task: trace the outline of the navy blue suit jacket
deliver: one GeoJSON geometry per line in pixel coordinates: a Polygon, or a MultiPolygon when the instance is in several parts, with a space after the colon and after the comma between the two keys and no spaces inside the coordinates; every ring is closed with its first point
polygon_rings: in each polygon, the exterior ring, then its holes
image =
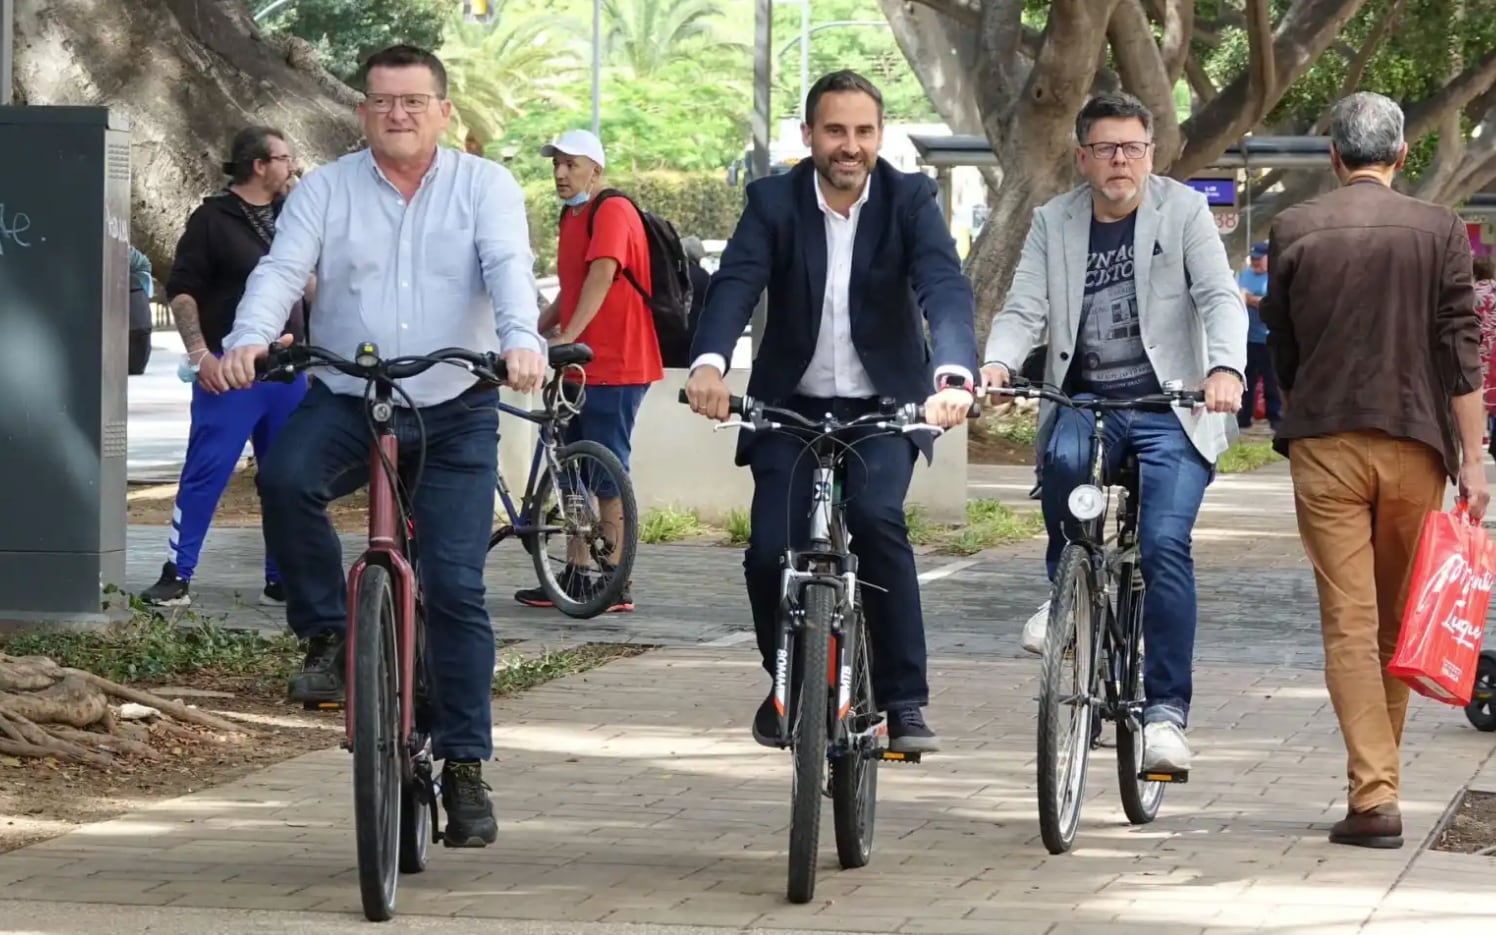
{"type": "MultiPolygon", "coordinates": [[[[878,393],[904,403],[924,401],[934,390],[934,367],[959,364],[976,377],[979,367],[974,325],[974,295],[938,205],[934,182],[920,173],[903,173],[880,158],[872,174],[872,188],[858,218],[849,287],[852,342],[878,393]]],[[[748,382],[748,395],[773,405],[793,396],[815,350],[821,322],[827,272],[827,235],[815,191],[817,173],[808,158],[786,174],[757,180],[747,185],[744,211],[711,282],[691,349],[691,361],[706,353],[718,353],[728,362],[763,290],[768,290],[766,327],[748,382]]],[[[753,433],[740,433],[737,463],[746,464],[753,433]]],[[[929,458],[933,444],[928,432],[909,436],[929,458]]]]}

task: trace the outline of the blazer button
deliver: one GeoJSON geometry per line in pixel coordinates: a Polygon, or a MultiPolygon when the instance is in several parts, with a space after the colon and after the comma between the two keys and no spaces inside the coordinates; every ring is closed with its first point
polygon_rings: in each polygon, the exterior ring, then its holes
{"type": "Polygon", "coordinates": [[[1061,360],[1069,360],[1069,352],[1061,352],[1060,357],[1061,360]]]}

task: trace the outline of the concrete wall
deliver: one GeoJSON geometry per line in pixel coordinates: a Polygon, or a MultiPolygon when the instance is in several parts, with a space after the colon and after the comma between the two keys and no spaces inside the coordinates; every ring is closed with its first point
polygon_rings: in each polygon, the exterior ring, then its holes
{"type": "MultiPolygon", "coordinates": [[[[696,415],[677,401],[679,390],[684,387],[688,373],[683,369],[667,369],[663,380],[653,385],[642,404],[634,432],[631,474],[641,511],[669,505],[696,510],[706,517],[715,517],[737,508],[748,508],[752,491],[752,478],[747,468],[738,468],[733,462],[738,429],[713,430],[714,423],[696,415]]],[[[963,521],[967,494],[967,429],[963,426],[937,439],[933,464],[918,460],[908,502],[919,505],[931,519],[942,523],[963,521]]],[[[517,499],[524,487],[535,442],[534,425],[506,415],[501,422],[500,466],[517,499]]],[[[748,375],[746,369],[734,369],[725,378],[734,394],[743,394],[748,375]]],[[[506,390],[505,402],[528,406],[506,390]]]]}

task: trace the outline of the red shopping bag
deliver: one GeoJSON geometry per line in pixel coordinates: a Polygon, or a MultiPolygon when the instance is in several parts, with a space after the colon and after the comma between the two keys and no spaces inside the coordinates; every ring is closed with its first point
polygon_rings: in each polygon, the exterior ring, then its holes
{"type": "Polygon", "coordinates": [[[1387,671],[1407,683],[1416,693],[1455,706],[1466,706],[1471,699],[1492,585],[1496,578],[1496,547],[1480,524],[1471,521],[1462,502],[1451,512],[1430,512],[1423,523],[1397,649],[1387,671]]]}
{"type": "Polygon", "coordinates": [[[1257,382],[1254,386],[1254,400],[1253,417],[1254,421],[1265,421],[1267,418],[1267,414],[1265,398],[1265,382],[1257,382]]]}

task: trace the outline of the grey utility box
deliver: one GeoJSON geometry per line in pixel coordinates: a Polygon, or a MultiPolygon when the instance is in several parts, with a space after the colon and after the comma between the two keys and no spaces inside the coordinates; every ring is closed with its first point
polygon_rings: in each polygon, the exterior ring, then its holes
{"type": "Polygon", "coordinates": [[[0,106],[0,301],[6,306],[0,316],[0,632],[41,624],[104,623],[104,587],[124,584],[126,529],[128,262],[131,206],[129,130],[123,116],[98,107],[0,106]]]}

